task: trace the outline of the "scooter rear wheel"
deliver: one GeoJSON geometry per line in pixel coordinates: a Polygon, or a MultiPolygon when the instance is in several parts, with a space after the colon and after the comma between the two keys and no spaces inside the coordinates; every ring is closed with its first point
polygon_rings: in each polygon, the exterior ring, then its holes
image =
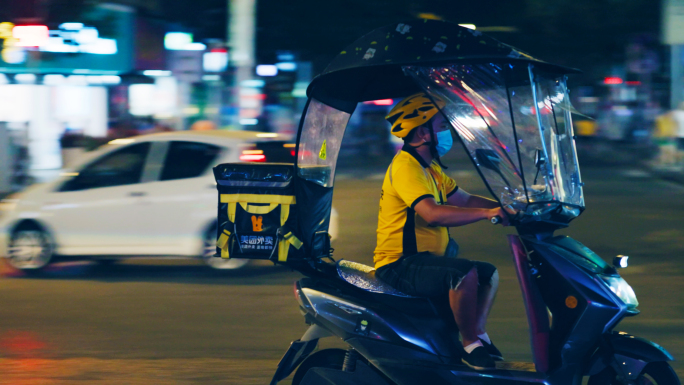
{"type": "MultiPolygon", "coordinates": [[[[640,385],[680,385],[680,382],[676,374],[669,364],[665,362],[652,362],[647,365],[633,384],[640,385]]],[[[590,377],[587,385],[623,385],[629,383],[625,380],[619,379],[614,369],[609,366],[602,371],[595,375],[590,377]]]]}

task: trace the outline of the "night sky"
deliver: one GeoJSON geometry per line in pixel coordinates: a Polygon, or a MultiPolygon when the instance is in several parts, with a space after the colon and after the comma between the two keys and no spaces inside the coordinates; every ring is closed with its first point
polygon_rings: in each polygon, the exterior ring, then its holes
{"type": "MultiPolygon", "coordinates": [[[[501,26],[514,28],[516,32],[491,32],[487,34],[543,60],[581,69],[587,82],[600,78],[614,65],[624,63],[626,47],[630,42],[639,41],[657,51],[665,63],[667,50],[659,44],[660,24],[660,1],[650,0],[434,0],[430,1],[404,0],[381,1],[377,0],[299,0],[293,1],[271,0],[258,0],[257,5],[257,53],[259,61],[265,63],[274,62],[276,50],[296,51],[300,59],[314,61],[314,71],[319,72],[344,47],[369,31],[388,24],[414,19],[425,12],[455,23],[471,23],[481,27],[501,26]]],[[[171,29],[186,29],[195,34],[195,39],[226,38],[227,0],[123,0],[115,1],[137,6],[142,14],[171,22],[171,29]]],[[[79,10],[97,2],[92,0],[0,0],[0,16],[4,21],[20,14],[40,13],[50,19],[72,18],[79,10]]]]}
{"type": "MultiPolygon", "coordinates": [[[[412,0],[330,0],[326,1],[298,0],[293,2],[278,0],[260,0],[257,4],[257,51],[261,62],[273,62],[276,50],[291,50],[299,53],[301,59],[314,61],[316,71],[320,71],[341,49],[364,34],[380,26],[415,18],[422,13],[428,13],[456,23],[471,23],[481,27],[503,26],[516,28],[517,32],[489,32],[491,36],[542,59],[583,70],[587,80],[604,76],[611,66],[623,63],[627,44],[634,41],[643,42],[659,51],[665,51],[659,46],[660,18],[659,2],[652,0],[482,0],[475,1],[447,0],[420,1],[412,0]]],[[[198,37],[225,37],[226,0],[197,0],[193,1],[163,0],[166,17],[192,27],[198,37]]]]}

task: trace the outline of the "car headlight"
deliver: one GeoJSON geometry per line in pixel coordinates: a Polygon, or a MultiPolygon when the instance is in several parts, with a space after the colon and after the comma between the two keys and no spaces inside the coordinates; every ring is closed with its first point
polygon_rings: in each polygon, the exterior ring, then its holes
{"type": "Polygon", "coordinates": [[[636,308],[638,305],[638,301],[634,292],[630,285],[621,277],[617,276],[608,276],[602,275],[601,278],[611,291],[630,308],[636,308]]]}

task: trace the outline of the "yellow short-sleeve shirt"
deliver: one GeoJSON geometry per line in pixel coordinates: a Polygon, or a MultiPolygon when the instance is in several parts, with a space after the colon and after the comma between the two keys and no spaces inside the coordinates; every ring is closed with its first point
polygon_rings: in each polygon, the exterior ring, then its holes
{"type": "Polygon", "coordinates": [[[447,198],[457,191],[458,187],[455,181],[446,175],[436,161],[428,165],[412,147],[405,145],[394,158],[384,178],[379,208],[377,235],[377,243],[374,255],[375,268],[397,261],[400,257],[426,251],[436,255],[444,255],[449,239],[448,228],[439,226],[432,227],[414,211],[415,205],[425,198],[434,198],[438,204],[446,204],[447,198]]]}

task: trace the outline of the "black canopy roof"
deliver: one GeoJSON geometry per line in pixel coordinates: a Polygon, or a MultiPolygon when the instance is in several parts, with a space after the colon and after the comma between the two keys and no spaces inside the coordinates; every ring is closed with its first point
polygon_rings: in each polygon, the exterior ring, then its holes
{"type": "Polygon", "coordinates": [[[449,22],[423,19],[418,19],[407,22],[389,25],[375,30],[360,38],[343,50],[328,66],[323,73],[315,78],[306,90],[308,95],[343,110],[353,110],[356,103],[369,100],[401,97],[420,91],[417,85],[403,73],[402,66],[411,65],[433,65],[441,63],[514,62],[524,61],[538,64],[548,71],[558,73],[574,73],[578,70],[554,65],[540,60],[476,31],[449,22]]]}

